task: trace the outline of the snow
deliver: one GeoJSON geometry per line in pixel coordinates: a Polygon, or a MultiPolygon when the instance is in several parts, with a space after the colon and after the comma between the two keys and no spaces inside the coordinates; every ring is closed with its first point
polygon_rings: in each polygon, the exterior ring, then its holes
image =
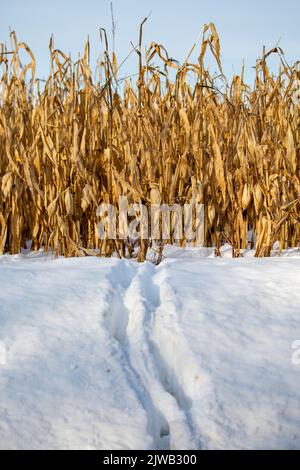
{"type": "Polygon", "coordinates": [[[166,247],[163,262],[157,267],[149,261],[140,265],[134,261],[92,257],[72,259],[55,259],[41,252],[0,256],[0,345],[2,350],[0,365],[0,449],[300,449],[300,364],[291,359],[300,338],[300,252],[295,249],[267,259],[255,259],[251,250],[245,250],[242,258],[231,259],[229,247],[223,247],[221,258],[214,258],[212,250],[166,247]]]}

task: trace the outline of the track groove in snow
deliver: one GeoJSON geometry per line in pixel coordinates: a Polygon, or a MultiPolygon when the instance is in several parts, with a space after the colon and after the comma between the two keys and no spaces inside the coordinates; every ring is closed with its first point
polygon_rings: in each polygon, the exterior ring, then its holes
{"type": "Polygon", "coordinates": [[[110,333],[119,344],[128,365],[128,373],[136,389],[141,391],[140,396],[143,405],[148,415],[149,429],[153,439],[154,447],[160,449],[195,449],[200,447],[200,443],[193,436],[194,429],[189,412],[191,404],[181,388],[172,370],[164,359],[160,351],[159,345],[154,342],[152,329],[155,322],[155,315],[160,306],[160,287],[152,281],[156,274],[156,269],[151,263],[147,263],[142,267],[124,261],[113,267],[107,278],[115,287],[110,293],[110,306],[107,313],[106,324],[110,333]]]}
{"type": "Polygon", "coordinates": [[[109,293],[108,308],[105,314],[106,324],[109,332],[117,342],[121,350],[123,356],[126,362],[126,370],[129,380],[137,394],[147,414],[148,422],[148,431],[153,440],[152,447],[160,449],[165,448],[169,448],[169,428],[168,423],[153,399],[139,373],[132,364],[129,351],[130,347],[130,338],[128,335],[128,326],[131,314],[126,306],[125,301],[126,295],[138,271],[136,266],[123,260],[119,265],[113,268],[107,277],[114,287],[109,293]]]}

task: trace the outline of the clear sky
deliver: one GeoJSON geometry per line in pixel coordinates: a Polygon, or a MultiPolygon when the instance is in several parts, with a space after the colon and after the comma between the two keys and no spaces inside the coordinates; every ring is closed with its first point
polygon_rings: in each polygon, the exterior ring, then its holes
{"type": "MultiPolygon", "coordinates": [[[[201,32],[204,23],[215,22],[220,37],[222,57],[225,73],[229,75],[240,72],[243,60],[245,60],[246,72],[249,81],[253,78],[252,66],[260,55],[263,44],[269,49],[275,46],[278,42],[286,54],[288,61],[300,60],[300,30],[299,26],[300,10],[300,0],[150,0],[112,0],[116,24],[116,49],[119,59],[124,58],[131,49],[130,42],[137,43],[139,22],[151,11],[151,16],[145,26],[144,33],[144,43],[149,45],[153,40],[164,45],[172,57],[182,61],[201,32]]],[[[82,49],[89,33],[91,42],[91,57],[94,64],[100,49],[99,28],[104,27],[111,31],[110,0],[1,0],[0,42],[9,42],[9,27],[17,32],[18,39],[27,42],[32,49],[37,59],[38,77],[43,78],[48,74],[49,68],[48,46],[50,35],[54,34],[55,46],[75,58],[82,49]]],[[[123,67],[121,72],[123,76],[133,73],[137,57],[133,56],[123,67]]],[[[272,66],[276,67],[279,59],[272,59],[272,66]]],[[[215,67],[212,62],[211,67],[213,72],[215,67]]]]}

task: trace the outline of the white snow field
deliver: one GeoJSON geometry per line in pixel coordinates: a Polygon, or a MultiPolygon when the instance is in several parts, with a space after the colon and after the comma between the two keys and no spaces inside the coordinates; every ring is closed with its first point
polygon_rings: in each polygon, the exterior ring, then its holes
{"type": "Polygon", "coordinates": [[[300,448],[300,365],[292,345],[300,336],[300,250],[289,250],[280,257],[255,259],[252,252],[246,251],[241,259],[231,259],[227,247],[222,250],[222,258],[214,258],[210,250],[191,249],[184,250],[168,247],[162,264],[156,266],[150,262],[139,264],[133,261],[92,257],[77,259],[54,259],[41,253],[0,257],[0,342],[6,351],[0,362],[0,449],[295,449],[300,448]]]}

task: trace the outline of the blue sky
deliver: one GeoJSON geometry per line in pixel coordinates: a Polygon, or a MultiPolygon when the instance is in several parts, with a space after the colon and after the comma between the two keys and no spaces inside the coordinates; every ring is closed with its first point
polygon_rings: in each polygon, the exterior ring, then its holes
{"type": "MultiPolygon", "coordinates": [[[[151,16],[145,26],[144,43],[149,45],[152,40],[164,44],[170,55],[180,61],[184,59],[193,43],[200,34],[204,23],[215,22],[220,38],[222,57],[225,73],[229,75],[240,72],[243,60],[245,60],[246,74],[249,81],[253,78],[252,66],[260,55],[264,44],[268,49],[276,45],[281,37],[280,44],[290,62],[299,59],[300,31],[299,27],[300,7],[300,0],[238,0],[171,0],[113,0],[115,19],[117,24],[116,37],[116,51],[120,59],[126,56],[131,49],[130,42],[137,43],[139,22],[151,11],[151,16]]],[[[100,52],[99,27],[111,28],[110,0],[6,0],[1,6],[1,29],[0,42],[9,42],[9,27],[17,31],[18,39],[27,42],[36,56],[38,64],[38,75],[41,79],[46,76],[49,70],[48,44],[50,35],[54,34],[55,46],[75,58],[83,48],[87,35],[90,35],[92,64],[100,52]]],[[[133,73],[138,59],[133,55],[122,68],[121,76],[133,73]]],[[[275,70],[278,63],[278,59],[273,58],[271,63],[275,70]]],[[[211,70],[215,71],[215,66],[211,62],[211,70]]],[[[195,60],[199,50],[198,46],[195,60]]]]}

